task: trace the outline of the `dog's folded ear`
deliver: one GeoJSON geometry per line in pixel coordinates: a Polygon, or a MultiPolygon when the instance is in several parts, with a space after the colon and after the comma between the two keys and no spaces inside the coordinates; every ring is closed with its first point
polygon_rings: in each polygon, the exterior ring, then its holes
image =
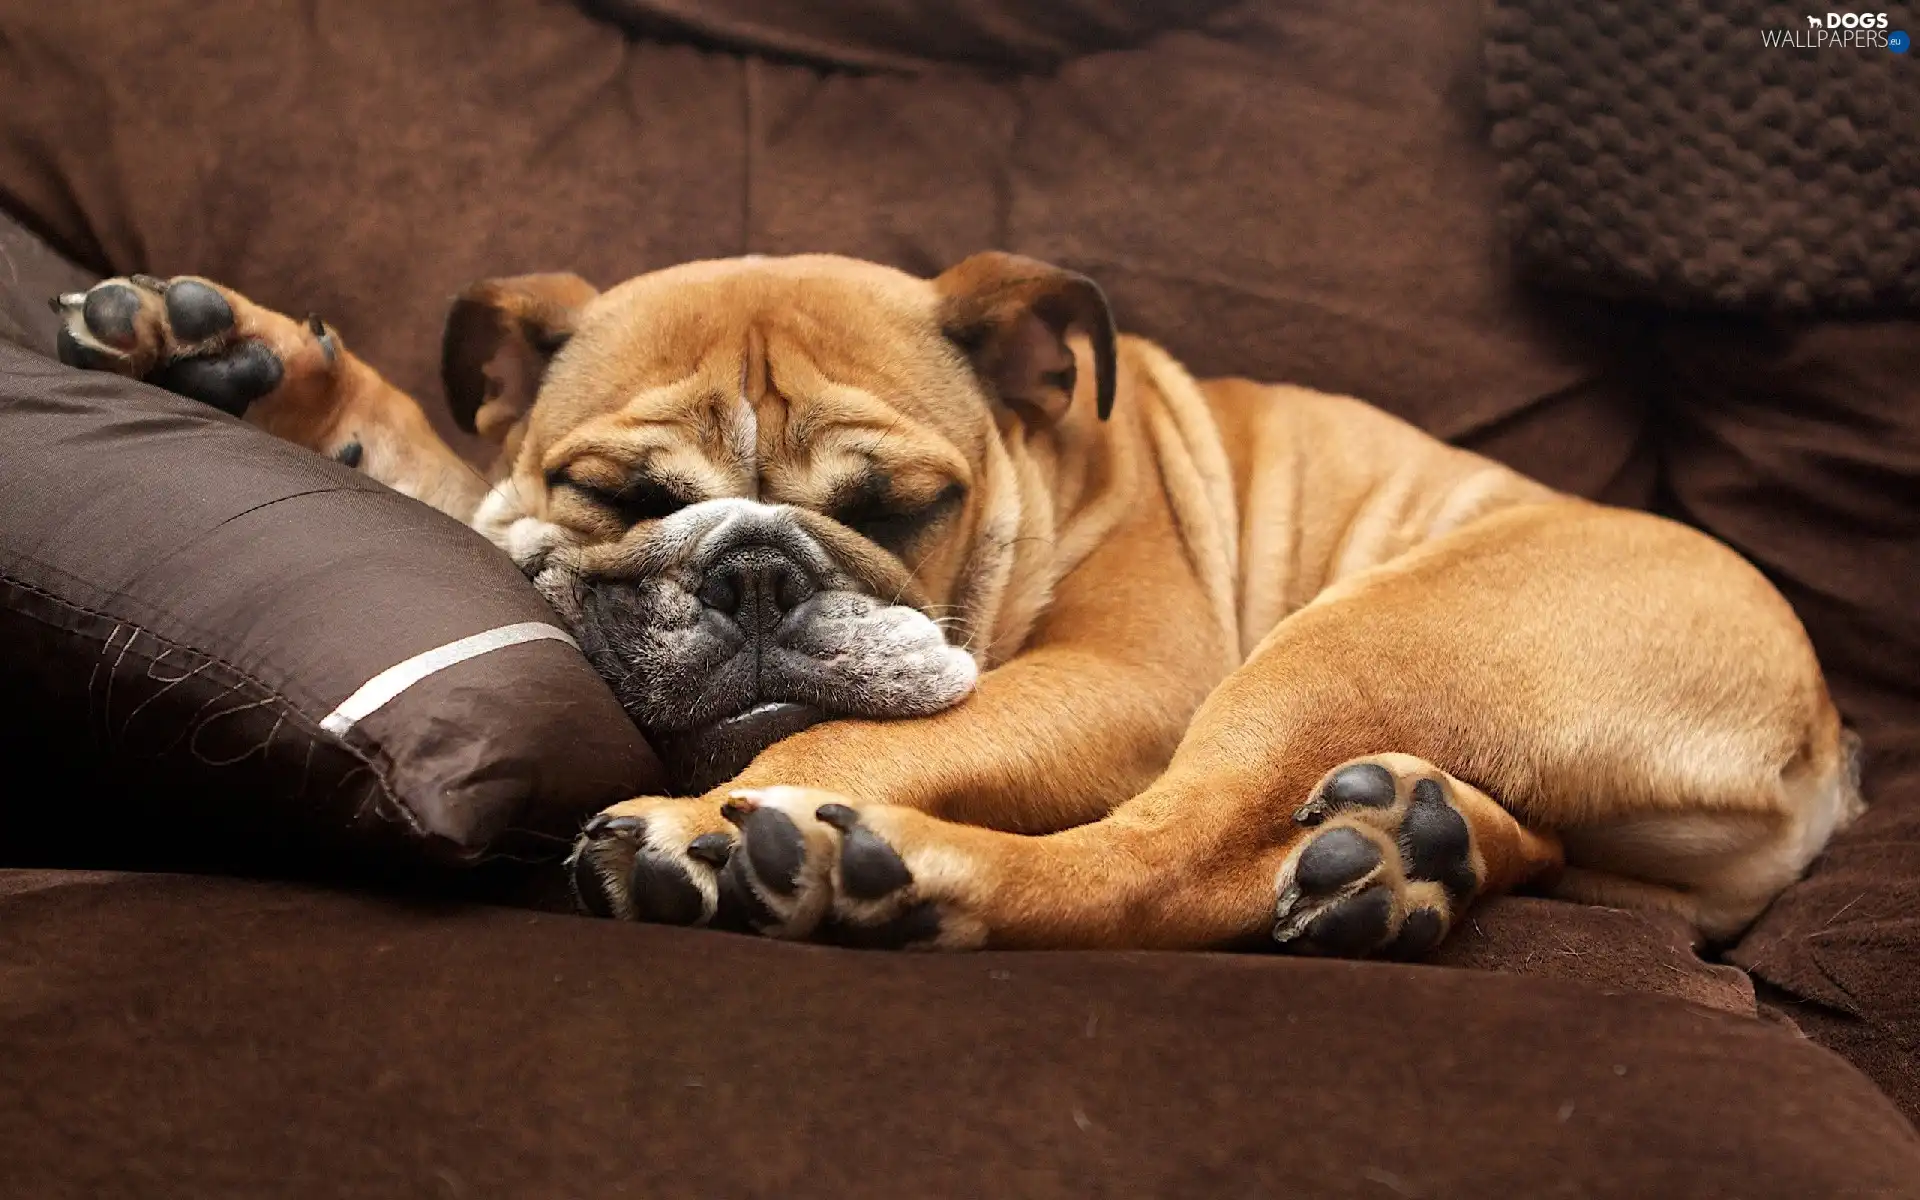
{"type": "Polygon", "coordinates": [[[943,332],[969,356],[977,372],[1001,401],[1033,423],[1049,424],[1060,419],[1070,406],[1077,382],[1076,361],[1066,339],[1073,330],[1086,334],[1091,344],[1098,414],[1103,421],[1111,413],[1115,384],[1115,323],[1103,292],[1090,278],[1036,260],[1002,252],[986,252],[969,257],[933,280],[941,299],[940,321],[943,332]]]}
{"type": "Polygon", "coordinates": [[[442,380],[456,422],[466,430],[500,443],[532,406],[548,364],[573,333],[580,311],[598,294],[595,288],[576,275],[556,273],[483,280],[458,295],[449,313],[442,344],[442,380]]]}

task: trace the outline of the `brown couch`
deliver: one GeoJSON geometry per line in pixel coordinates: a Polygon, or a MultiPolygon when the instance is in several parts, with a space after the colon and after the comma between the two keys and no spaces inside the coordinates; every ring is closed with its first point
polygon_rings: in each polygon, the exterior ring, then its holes
{"type": "MultiPolygon", "coordinates": [[[[1489,1195],[1920,1195],[1920,928],[1906,909],[1920,889],[1920,336],[1913,312],[1785,321],[1537,291],[1510,270],[1486,114],[1478,5],[1219,0],[777,3],[773,0],[266,4],[150,0],[133,21],[116,4],[0,2],[0,208],[0,337],[46,352],[53,332],[40,297],[107,272],[207,273],[290,312],[319,311],[396,380],[436,404],[435,351],[448,296],[482,275],[571,268],[600,283],[694,256],[828,249],[930,272],[981,247],[1000,246],[1086,270],[1107,286],[1125,327],[1157,338],[1194,367],[1354,393],[1570,491],[1680,515],[1729,541],[1778,580],[1815,636],[1842,708],[1868,742],[1870,812],[1719,962],[1699,960],[1672,926],[1645,916],[1516,897],[1486,905],[1427,967],[1201,955],[893,956],[797,947],[456,901],[472,880],[373,892],[226,877],[248,863],[214,858],[203,875],[101,872],[96,796],[61,789],[85,751],[47,743],[0,800],[45,816],[31,855],[1,838],[0,1000],[10,1079],[0,1094],[0,1195],[1489,1195]]],[[[52,368],[0,363],[0,418],[52,368]]],[[[114,827],[166,820],[116,795],[114,827]]]]}

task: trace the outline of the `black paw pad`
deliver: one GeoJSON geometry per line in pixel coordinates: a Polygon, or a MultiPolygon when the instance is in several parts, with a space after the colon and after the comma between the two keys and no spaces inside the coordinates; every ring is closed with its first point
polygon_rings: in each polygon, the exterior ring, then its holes
{"type": "Polygon", "coordinates": [[[170,392],[200,401],[235,416],[242,416],[249,404],[277,388],[283,378],[283,367],[277,355],[263,343],[247,342],[225,356],[181,359],[171,362],[149,377],[150,382],[170,392]]]}
{"type": "Polygon", "coordinates": [[[693,925],[704,915],[704,898],[679,864],[643,847],[635,857],[629,878],[630,895],[639,920],[650,922],[675,925],[693,925]]]}
{"type": "Polygon", "coordinates": [[[612,903],[605,890],[605,883],[595,866],[584,841],[576,849],[570,864],[572,890],[577,907],[588,915],[600,918],[611,918],[614,914],[612,903]]]}
{"type": "Polygon", "coordinates": [[[1390,807],[1396,800],[1395,776],[1385,767],[1374,763],[1362,763],[1343,768],[1329,778],[1322,792],[1325,803],[1334,810],[1355,806],[1379,808],[1390,807]]]}
{"type": "Polygon", "coordinates": [[[882,839],[860,824],[856,811],[844,805],[828,804],[817,809],[817,817],[842,833],[841,882],[845,895],[858,900],[872,900],[886,896],[912,883],[912,875],[896,851],[882,839]]]}
{"type": "Polygon", "coordinates": [[[779,809],[757,805],[749,806],[730,801],[723,809],[723,814],[741,830],[747,860],[761,883],[782,895],[790,895],[797,889],[806,849],[804,838],[792,820],[779,809]]]}
{"type": "Polygon", "coordinates": [[[1305,948],[1329,955],[1355,957],[1365,955],[1385,938],[1392,915],[1393,893],[1385,884],[1368,888],[1351,897],[1332,903],[1306,926],[1300,939],[1305,948]]]}
{"type": "Polygon", "coordinates": [[[1403,961],[1410,961],[1423,957],[1437,945],[1444,931],[1443,919],[1437,911],[1430,909],[1418,909],[1407,916],[1394,940],[1381,950],[1380,956],[1403,961]]]}
{"type": "Polygon", "coordinates": [[[778,924],[779,918],[761,898],[748,881],[747,856],[736,853],[731,855],[727,865],[718,876],[718,908],[711,924],[715,927],[737,931],[765,929],[778,924]]]}
{"type": "Polygon", "coordinates": [[[693,839],[687,847],[689,856],[717,870],[724,868],[730,859],[734,848],[734,839],[728,834],[716,832],[701,835],[693,839]]]}
{"type": "Polygon", "coordinates": [[[226,333],[234,326],[234,314],[226,299],[210,286],[191,280],[181,280],[167,286],[165,297],[167,315],[175,340],[182,343],[195,343],[226,333]]]}
{"type": "Polygon", "coordinates": [[[1330,815],[1351,807],[1388,808],[1396,802],[1395,777],[1386,767],[1372,763],[1359,763],[1340,769],[1330,776],[1317,795],[1295,813],[1295,820],[1304,825],[1315,825],[1330,815]]]}
{"type": "Polygon", "coordinates": [[[62,326],[56,333],[56,349],[58,360],[64,364],[84,370],[98,370],[111,361],[107,355],[78,341],[66,327],[62,326]]]}
{"type": "Polygon", "coordinates": [[[1465,818],[1446,801],[1444,791],[1438,781],[1423,779],[1414,786],[1412,802],[1398,835],[1409,878],[1439,882],[1456,902],[1467,899],[1477,890],[1478,882],[1471,865],[1471,835],[1465,818]]]}
{"type": "Polygon", "coordinates": [[[839,946],[862,949],[898,949],[937,938],[942,927],[938,910],[932,902],[922,902],[907,909],[891,920],[875,926],[861,926],[835,922],[822,927],[821,934],[822,939],[839,946]]]}
{"type": "Polygon", "coordinates": [[[122,350],[131,348],[137,340],[136,321],[142,306],[140,295],[133,287],[121,283],[99,286],[88,293],[83,306],[83,318],[88,331],[95,339],[108,346],[122,350]]]}
{"type": "Polygon", "coordinates": [[[1361,878],[1380,864],[1382,856],[1378,847],[1360,832],[1350,828],[1337,828],[1316,836],[1302,851],[1295,867],[1294,883],[1304,893],[1317,896],[1334,892],[1361,878]]]}

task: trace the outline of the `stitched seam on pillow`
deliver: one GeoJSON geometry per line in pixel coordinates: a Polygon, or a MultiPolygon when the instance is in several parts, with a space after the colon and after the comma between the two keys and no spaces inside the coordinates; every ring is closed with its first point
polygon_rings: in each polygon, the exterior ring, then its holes
{"type": "MultiPolygon", "coordinates": [[[[346,740],[323,729],[299,707],[292,698],[217,654],[161,635],[144,625],[109,612],[75,602],[0,570],[0,582],[42,598],[64,609],[126,626],[162,645],[199,655],[220,666],[285,706],[288,715],[308,731],[312,737],[338,747],[364,766],[375,778],[387,802],[387,811],[399,813],[411,832],[422,836],[426,832],[411,809],[395,792],[388,774],[377,760],[346,740]]],[[[20,616],[38,620],[33,614],[16,609],[20,616]]],[[[65,630],[91,640],[98,640],[78,631],[65,630]]]]}
{"type": "MultiPolygon", "coordinates": [[[[0,581],[12,583],[62,603],[75,611],[134,625],[149,635],[173,645],[191,649],[198,647],[199,641],[184,641],[158,633],[139,618],[126,616],[77,602],[58,592],[50,591],[44,586],[10,574],[10,568],[22,563],[74,586],[104,597],[134,599],[149,615],[149,619],[156,617],[171,620],[180,626],[179,635],[194,639],[215,639],[215,631],[201,629],[157,604],[144,601],[127,593],[126,586],[108,587],[56,564],[18,550],[9,550],[0,556],[0,581]]],[[[321,696],[305,696],[296,701],[310,708],[320,709],[326,703],[321,696]]],[[[222,659],[217,660],[249,680],[255,678],[250,672],[222,659]]],[[[285,690],[268,687],[274,695],[286,695],[285,690]]]]}

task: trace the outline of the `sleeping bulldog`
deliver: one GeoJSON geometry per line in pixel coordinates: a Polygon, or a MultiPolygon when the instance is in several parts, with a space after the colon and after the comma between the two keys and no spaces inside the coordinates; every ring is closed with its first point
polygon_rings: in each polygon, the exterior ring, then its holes
{"type": "Polygon", "coordinates": [[[1803,629],[1768,581],[1728,549],[1681,525],[1560,495],[1352,399],[1242,380],[1197,380],[1152,342],[1118,335],[1101,290],[1086,277],[1018,256],[986,252],[931,280],[828,255],[701,262],[646,274],[601,293],[570,274],[485,281],[453,304],[443,347],[445,388],[458,420],[498,449],[481,474],[437,437],[417,404],[353,355],[324,321],[288,319],[204,279],[118,278],[58,300],[68,363],[130,375],[220,407],[457,516],[512,556],[675,770],[684,794],[631,798],[590,820],[567,863],[582,907],[615,919],[750,927],[774,936],[928,948],[1281,946],[1306,953],[1415,958],[1437,944],[1479,896],[1528,884],[1583,901],[1677,911],[1707,940],[1733,936],[1791,881],[1860,805],[1852,750],[1803,629]]]}

